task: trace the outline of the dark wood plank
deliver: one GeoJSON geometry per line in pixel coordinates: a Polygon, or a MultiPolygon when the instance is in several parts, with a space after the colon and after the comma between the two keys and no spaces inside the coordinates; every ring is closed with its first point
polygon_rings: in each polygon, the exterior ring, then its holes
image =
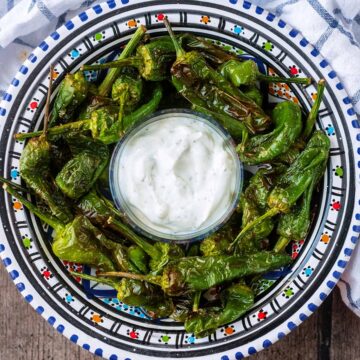
{"type": "Polygon", "coordinates": [[[332,319],[332,328],[331,351],[331,359],[338,360],[360,360],[360,318],[354,315],[343,303],[338,288],[334,292],[332,319]]]}

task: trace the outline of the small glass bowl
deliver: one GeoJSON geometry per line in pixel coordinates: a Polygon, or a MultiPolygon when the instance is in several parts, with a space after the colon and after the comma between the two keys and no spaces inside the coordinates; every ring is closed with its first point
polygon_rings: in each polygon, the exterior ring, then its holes
{"type": "Polygon", "coordinates": [[[217,122],[210,117],[201,113],[186,109],[170,109],[157,112],[146,118],[138,124],[130,129],[116,146],[113,152],[110,164],[110,169],[109,180],[111,193],[116,207],[124,214],[126,219],[135,231],[151,239],[158,241],[175,241],[178,243],[187,243],[204,239],[212,233],[216,231],[227,222],[235,210],[238,203],[242,188],[243,182],[243,167],[236,152],[234,141],[226,130],[217,122]],[[232,200],[223,215],[210,225],[193,231],[170,233],[165,233],[151,227],[143,222],[132,210],[121,191],[119,176],[120,159],[129,140],[142,129],[152,123],[169,118],[169,119],[175,116],[179,116],[202,122],[223,138],[224,142],[224,148],[228,150],[234,161],[235,165],[235,190],[232,195],[232,200]]]}

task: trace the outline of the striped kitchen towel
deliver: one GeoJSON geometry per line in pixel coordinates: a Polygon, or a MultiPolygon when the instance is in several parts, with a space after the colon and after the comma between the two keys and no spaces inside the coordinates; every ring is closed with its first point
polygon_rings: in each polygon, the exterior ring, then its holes
{"type": "MultiPolygon", "coordinates": [[[[253,0],[254,3],[272,12],[300,31],[322,54],[329,61],[344,85],[360,120],[360,0],[253,0]]],[[[0,65],[2,70],[0,74],[0,96],[8,86],[13,76],[31,51],[35,47],[50,33],[81,10],[85,9],[102,1],[86,0],[0,0],[0,65]]],[[[360,247],[357,247],[349,264],[339,283],[343,299],[348,307],[360,317],[360,247]]],[[[235,0],[227,0],[233,4],[235,0]]]]}

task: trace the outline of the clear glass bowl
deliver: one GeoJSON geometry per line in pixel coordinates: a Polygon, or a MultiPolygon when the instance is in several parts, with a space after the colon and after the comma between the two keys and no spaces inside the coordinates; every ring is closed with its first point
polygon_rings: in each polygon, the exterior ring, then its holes
{"type": "Polygon", "coordinates": [[[171,109],[157,112],[146,118],[135,126],[131,128],[116,146],[113,152],[110,164],[110,172],[109,177],[111,193],[116,207],[124,214],[126,219],[136,232],[154,240],[161,241],[175,241],[178,243],[185,243],[204,239],[224,225],[229,219],[233,213],[238,203],[242,188],[243,182],[243,167],[236,152],[234,141],[225,129],[209,116],[187,109],[171,109]],[[174,117],[179,116],[202,122],[219,135],[224,141],[224,147],[232,157],[235,165],[235,191],[231,194],[232,198],[222,215],[209,225],[193,231],[172,233],[162,232],[151,227],[136,215],[127,202],[126,198],[121,190],[119,173],[120,161],[129,140],[136,134],[148,125],[161,120],[174,117]]]}

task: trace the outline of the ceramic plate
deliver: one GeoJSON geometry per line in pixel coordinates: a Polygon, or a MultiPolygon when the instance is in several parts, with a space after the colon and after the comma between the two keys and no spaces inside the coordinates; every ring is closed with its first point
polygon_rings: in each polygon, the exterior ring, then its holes
{"type": "MultiPolygon", "coordinates": [[[[360,144],[360,126],[341,82],[326,60],[308,42],[300,33],[272,14],[246,1],[220,0],[210,2],[191,0],[177,1],[123,0],[104,3],[78,15],[52,34],[39,45],[20,68],[0,105],[0,174],[20,184],[19,159],[25,143],[14,141],[13,133],[35,130],[41,124],[48,82],[49,64],[55,64],[56,77],[54,85],[58,86],[66,72],[77,71],[82,63],[101,62],[114,56],[128,40],[139,24],[145,24],[152,36],[165,35],[162,19],[167,15],[176,31],[189,31],[206,37],[243,57],[255,58],[262,70],[270,74],[301,76],[311,76],[315,82],[323,77],[328,82],[317,126],[325,131],[331,141],[331,154],[318,203],[318,215],[308,239],[292,244],[294,262],[290,268],[266,274],[256,286],[257,300],[252,310],[239,320],[218,329],[214,335],[198,340],[191,334],[185,333],[182,325],[165,319],[152,322],[141,309],[128,306],[118,301],[113,290],[69,276],[68,270],[91,272],[80,264],[62,263],[52,254],[50,244],[51,230],[44,226],[15,199],[0,191],[1,232],[0,251],[4,263],[18,289],[28,302],[53,326],[72,341],[98,355],[111,359],[151,359],[155,358],[240,359],[269,346],[295,328],[315,310],[335,286],[348,261],[360,232],[360,214],[356,213],[360,197],[356,181],[359,177],[360,156],[357,151],[360,144]]],[[[291,100],[299,103],[308,112],[316,95],[316,88],[312,85],[304,87],[280,85],[270,85],[269,101],[291,100]]],[[[87,77],[92,82],[99,75],[95,72],[87,72],[87,77]]]]}

